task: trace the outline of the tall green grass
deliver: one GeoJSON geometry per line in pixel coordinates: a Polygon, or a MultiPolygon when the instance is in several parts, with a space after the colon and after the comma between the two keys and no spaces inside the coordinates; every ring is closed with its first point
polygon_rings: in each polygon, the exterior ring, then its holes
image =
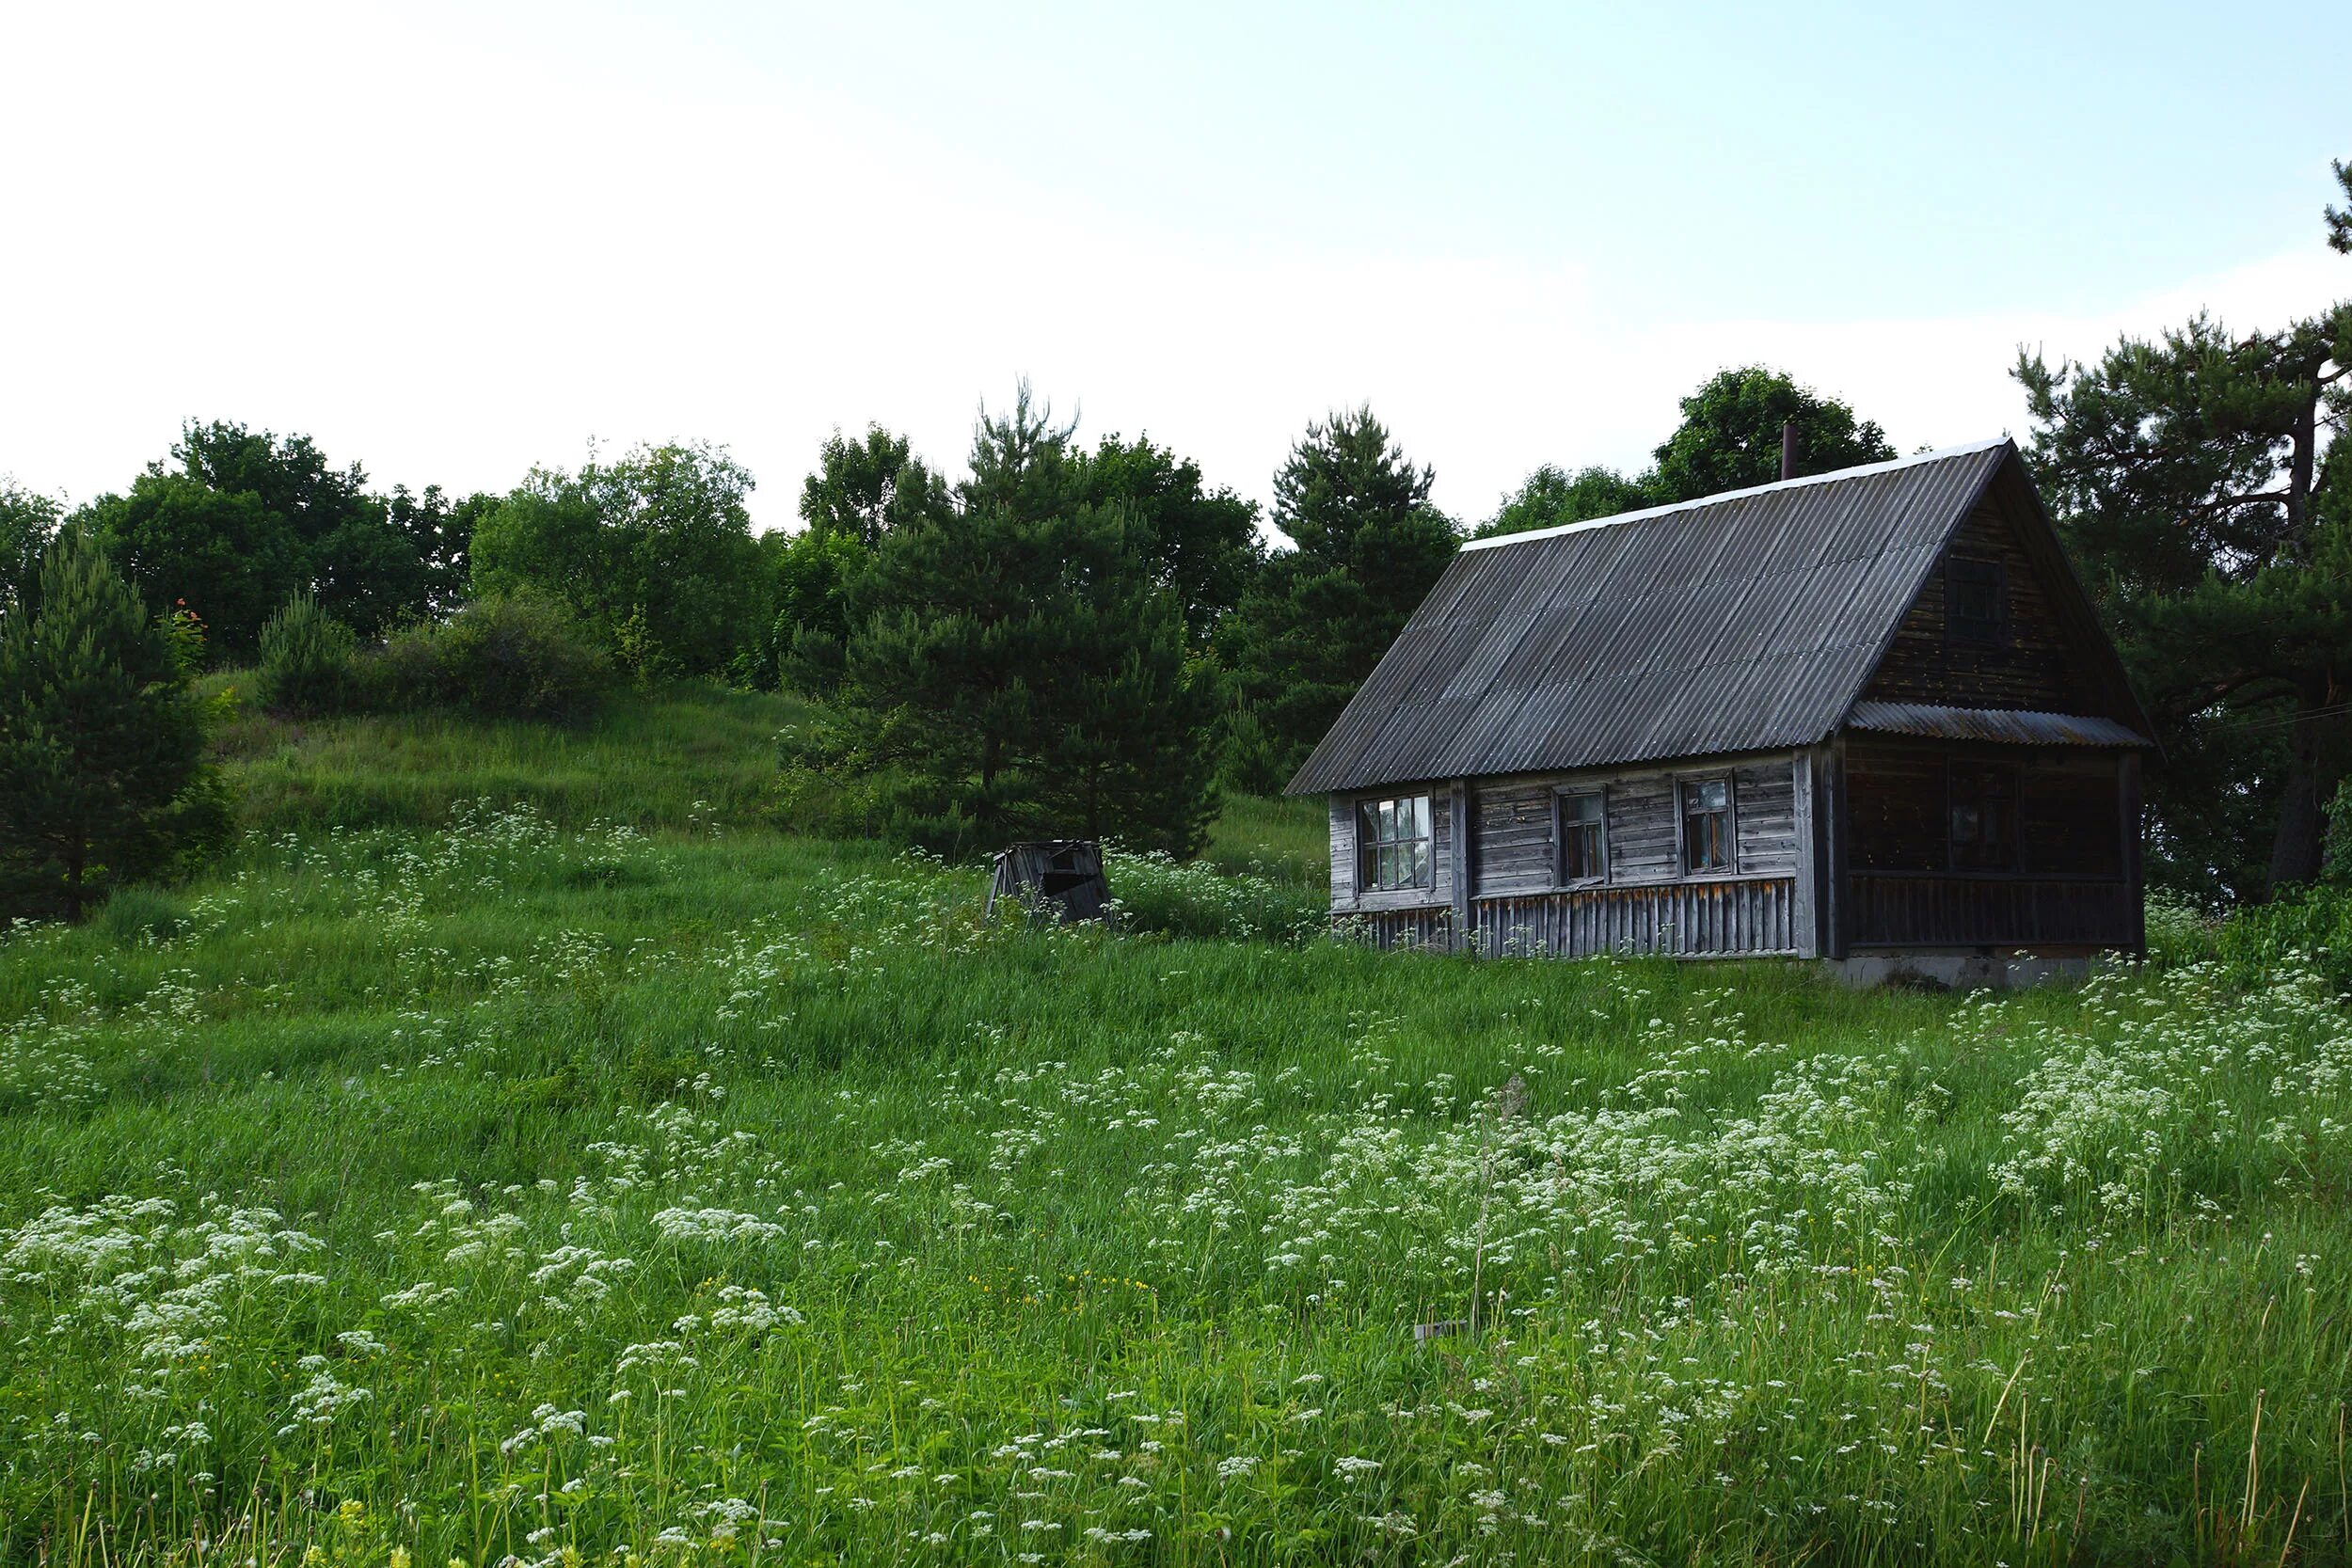
{"type": "Polygon", "coordinates": [[[485,720],[441,711],[291,721],[261,713],[250,704],[250,673],[234,672],[207,680],[207,692],[226,715],[218,729],[223,764],[246,825],[265,831],[342,829],[440,823],[461,802],[480,798],[529,803],[561,825],[608,821],[682,830],[725,823],[793,829],[780,814],[775,736],[806,712],[793,698],[693,683],[616,698],[575,724],[485,720]]]}
{"type": "Polygon", "coordinates": [[[983,923],[978,871],[773,832],[758,781],[773,702],[689,691],[628,706],[577,733],[372,721],[252,731],[230,762],[243,783],[282,768],[237,857],[197,885],[127,898],[88,927],[20,929],[0,958],[0,1560],[70,1563],[1072,1562],[2327,1562],[2347,1556],[2346,1389],[2352,1387],[2352,1030],[2326,986],[2291,965],[2255,978],[2195,961],[2001,999],[1850,992],[1788,967],[1455,960],[1317,941],[1273,917],[1312,905],[1321,818],[1296,803],[1243,804],[1219,830],[1216,869],[1113,861],[1131,918],[1116,932],[983,923]],[[491,784],[536,769],[519,806],[491,784]]]}
{"type": "Polygon", "coordinates": [[[462,806],[446,828],[280,833],[118,927],[21,932],[1,951],[0,1558],[48,1561],[406,1560],[2326,1560],[2344,1554],[2352,1036],[2322,988],[2296,974],[2240,994],[2200,967],[1994,1001],[1849,992],[1784,968],[1484,961],[980,923],[977,873],[761,832],[563,826],[532,810],[462,806]]]}

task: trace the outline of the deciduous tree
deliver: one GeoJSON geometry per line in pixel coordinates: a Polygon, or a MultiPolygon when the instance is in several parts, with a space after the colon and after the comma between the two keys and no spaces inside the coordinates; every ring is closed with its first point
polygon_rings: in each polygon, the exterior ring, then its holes
{"type": "Polygon", "coordinates": [[[1721,372],[1681,401],[1682,423],[1654,452],[1656,467],[1643,484],[1658,503],[1671,503],[1773,482],[1779,478],[1784,423],[1795,422],[1798,474],[1815,474],[1893,458],[1897,454],[1875,421],[1859,420],[1849,404],[1802,386],[1784,373],[1758,365],[1721,372]]]}

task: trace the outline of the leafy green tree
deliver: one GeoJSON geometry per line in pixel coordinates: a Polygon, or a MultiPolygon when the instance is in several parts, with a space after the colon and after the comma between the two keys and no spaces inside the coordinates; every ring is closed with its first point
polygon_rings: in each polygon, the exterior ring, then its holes
{"type": "Polygon", "coordinates": [[[96,540],[70,529],[45,552],[38,614],[10,616],[0,635],[0,897],[12,913],[79,918],[117,886],[162,871],[219,836],[224,819],[203,764],[202,734],[182,650],[115,572],[96,540]]]}
{"type": "Polygon", "coordinates": [[[1252,581],[1223,641],[1267,753],[1287,775],[1325,734],[1459,548],[1454,524],[1428,503],[1433,473],[1408,462],[1367,407],[1311,426],[1276,476],[1274,520],[1295,546],[1272,557],[1252,581]]]}
{"type": "Polygon", "coordinates": [[[746,501],[753,476],[721,449],[702,444],[639,447],[612,464],[592,459],[576,472],[535,468],[522,486],[480,517],[470,535],[470,584],[478,594],[540,593],[564,606],[644,678],[671,673],[706,675],[725,669],[738,649],[765,637],[767,605],[746,501]]]}
{"type": "Polygon", "coordinates": [[[165,462],[152,463],[125,494],[102,496],[79,514],[103,539],[118,566],[149,601],[184,606],[205,621],[215,657],[241,658],[253,655],[262,623],[295,592],[312,593],[326,611],[364,637],[374,638],[402,619],[432,610],[437,578],[414,530],[414,501],[371,495],[359,466],[334,468],[309,436],[256,432],[232,422],[188,423],[165,462]]]}
{"type": "Polygon", "coordinates": [[[2047,498],[2115,630],[2169,752],[2152,794],[2159,872],[2199,895],[2249,896],[2314,879],[2322,864],[2323,806],[2344,772],[2347,669],[2352,669],[2352,450],[2339,438],[2351,407],[2352,304],[2275,332],[2235,337],[2204,316],[2153,341],[2125,339],[2094,365],[2049,364],[2023,355],[2016,368],[2036,427],[2031,456],[2047,498]]]}
{"type": "Polygon", "coordinates": [[[144,596],[193,612],[202,620],[214,657],[234,659],[251,656],[266,619],[308,580],[301,543],[287,521],[250,492],[224,492],[191,475],[156,468],[139,476],[126,494],[102,496],[75,515],[103,543],[121,573],[144,596]]]}
{"type": "Polygon", "coordinates": [[[876,548],[889,529],[915,515],[934,515],[949,502],[946,483],[913,456],[909,440],[871,424],[863,439],[851,442],[836,431],[821,447],[819,467],[804,480],[798,511],[811,532],[850,538],[868,550],[876,548]]]}
{"type": "Polygon", "coordinates": [[[1759,366],[1723,371],[1681,401],[1682,423],[1655,451],[1656,467],[1644,483],[1655,504],[1672,503],[1774,482],[1779,477],[1784,422],[1796,423],[1798,473],[1815,474],[1893,458],[1896,453],[1876,422],[1858,420],[1849,404],[1802,387],[1784,373],[1759,366]]]}
{"type": "Polygon", "coordinates": [[[1654,502],[1645,480],[1629,478],[1606,467],[1588,466],[1571,474],[1549,463],[1532,472],[1518,489],[1504,498],[1495,515],[1475,531],[1474,537],[1486,538],[1596,519],[1646,507],[1654,502]]]}
{"type": "Polygon", "coordinates": [[[777,681],[814,693],[830,692],[838,683],[850,627],[852,585],[889,532],[917,519],[937,519],[952,513],[953,498],[946,482],[913,454],[910,442],[875,425],[862,440],[850,441],[836,432],[822,445],[818,470],[805,478],[798,509],[806,526],[795,534],[770,533],[761,539],[774,609],[770,647],[777,681]]]}
{"type": "Polygon", "coordinates": [[[1123,507],[1092,503],[1068,429],[1033,404],[1025,384],[1008,414],[981,417],[967,480],[949,511],[921,511],[883,532],[869,567],[856,577],[838,694],[803,757],[835,778],[852,782],[880,827],[943,848],[969,851],[1037,835],[1083,834],[1187,853],[1197,849],[1215,807],[1209,732],[1218,698],[1214,669],[1189,655],[1180,606],[1123,507]]]}
{"type": "Polygon", "coordinates": [[[15,613],[31,614],[38,607],[40,569],[42,555],[62,521],[63,507],[55,499],[23,488],[11,482],[0,481],[0,626],[15,613]]]}
{"type": "Polygon", "coordinates": [[[1103,439],[1092,452],[1075,454],[1081,494],[1089,505],[1124,510],[1137,547],[1154,562],[1159,582],[1174,595],[1195,647],[1205,646],[1220,622],[1236,607],[1265,557],[1258,536],[1258,507],[1227,488],[1207,489],[1198,464],[1140,437],[1129,443],[1113,435],[1103,439]]]}
{"type": "Polygon", "coordinates": [[[469,588],[470,541],[475,525],[503,499],[479,492],[453,500],[437,485],[429,485],[417,494],[399,484],[384,499],[387,517],[408,542],[421,567],[421,594],[400,608],[431,618],[446,618],[463,604],[469,588]]]}

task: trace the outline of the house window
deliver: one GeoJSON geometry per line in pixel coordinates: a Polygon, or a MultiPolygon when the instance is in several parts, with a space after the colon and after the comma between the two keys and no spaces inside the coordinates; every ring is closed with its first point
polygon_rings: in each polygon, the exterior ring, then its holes
{"type": "Polygon", "coordinates": [[[1733,869],[1733,805],[1730,781],[1727,777],[1685,780],[1680,784],[1683,863],[1686,872],[1733,869]]]}
{"type": "Polygon", "coordinates": [[[1607,875],[1604,796],[1599,790],[1560,794],[1557,800],[1559,858],[1558,878],[1563,884],[1603,880],[1607,875]]]}
{"type": "Polygon", "coordinates": [[[1946,566],[1946,612],[1947,640],[1956,642],[1997,645],[2003,639],[2004,572],[1998,561],[1953,559],[1946,566]]]}
{"type": "Polygon", "coordinates": [[[1359,802],[1359,865],[1362,888],[1371,891],[1424,888],[1432,886],[1431,797],[1423,795],[1359,802]]]}
{"type": "Polygon", "coordinates": [[[2006,765],[1953,762],[1949,769],[1948,808],[1950,866],[1955,871],[2014,871],[2017,867],[2017,769],[2006,765]]]}

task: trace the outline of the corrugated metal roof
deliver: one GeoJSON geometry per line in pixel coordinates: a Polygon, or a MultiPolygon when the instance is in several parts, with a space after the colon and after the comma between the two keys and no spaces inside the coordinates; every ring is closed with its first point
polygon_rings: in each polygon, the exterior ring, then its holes
{"type": "Polygon", "coordinates": [[[2005,440],[1466,545],[1289,787],[1297,794],[1439,778],[1578,768],[1811,744],[1837,727],[1951,534],[2015,450],[2005,440]]]}
{"type": "Polygon", "coordinates": [[[2026,710],[1979,709],[1913,704],[1868,701],[1854,704],[1847,722],[1853,729],[1942,738],[1970,739],[2011,743],[2146,748],[2153,743],[2123,723],[2107,718],[2026,710]]]}

